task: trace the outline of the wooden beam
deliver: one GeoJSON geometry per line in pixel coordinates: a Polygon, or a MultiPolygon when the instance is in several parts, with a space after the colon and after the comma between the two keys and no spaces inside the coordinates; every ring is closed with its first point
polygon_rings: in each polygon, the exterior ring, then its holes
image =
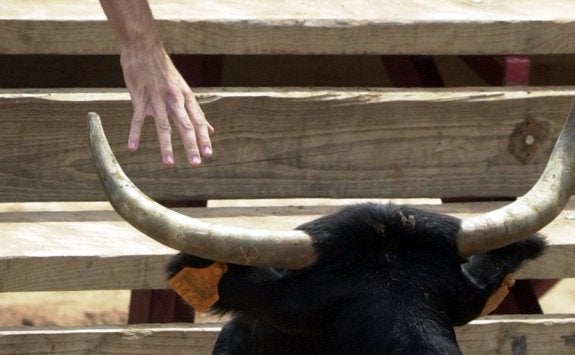
{"type": "Polygon", "coordinates": [[[462,351],[465,355],[496,354],[571,354],[575,346],[575,318],[571,315],[519,315],[517,316],[490,316],[475,321],[463,327],[456,328],[456,332],[462,351]]]}
{"type": "MultiPolygon", "coordinates": [[[[475,1],[435,0],[432,4],[424,0],[398,1],[343,1],[321,0],[304,2],[292,0],[280,1],[256,0],[242,1],[241,6],[233,0],[214,0],[207,3],[188,1],[152,1],[151,5],[162,30],[168,52],[186,54],[482,54],[555,54],[575,52],[575,3],[568,0],[548,0],[542,8],[538,0],[475,1]]],[[[56,2],[4,0],[0,6],[0,54],[114,54],[118,52],[116,41],[97,2],[60,1],[56,2]]]]}
{"type": "MultiPolygon", "coordinates": [[[[211,354],[212,348],[221,328],[221,324],[142,324],[125,326],[67,327],[54,327],[0,328],[0,354],[14,353],[16,348],[19,353],[34,354],[59,354],[73,352],[96,354],[124,353],[137,354],[157,354],[161,353],[180,354],[211,354]]],[[[548,353],[561,354],[571,354],[573,349],[573,337],[575,333],[575,318],[568,316],[546,315],[548,316],[493,316],[477,320],[463,327],[456,328],[456,334],[464,355],[485,354],[516,354],[523,353],[544,354],[548,353]],[[516,349],[527,349],[521,352],[516,349]]]]}
{"type": "Polygon", "coordinates": [[[219,325],[169,324],[144,324],[142,325],[81,327],[19,328],[0,328],[0,353],[5,354],[21,353],[26,354],[58,354],[73,353],[106,354],[172,354],[176,355],[183,354],[210,354],[216,338],[221,328],[219,325]]]}
{"type": "MultiPolygon", "coordinates": [[[[164,269],[169,259],[176,251],[158,244],[143,235],[124,222],[113,211],[74,211],[70,212],[28,212],[0,213],[0,237],[3,241],[3,246],[0,250],[0,292],[120,289],[158,289],[167,288],[164,269]]],[[[248,227],[288,229],[341,208],[332,206],[291,206],[293,207],[199,208],[177,209],[183,213],[211,222],[248,227]]],[[[549,239],[550,246],[548,252],[542,257],[525,265],[516,276],[520,278],[533,278],[538,279],[575,277],[575,220],[575,205],[573,201],[564,212],[551,224],[540,232],[549,239]]],[[[428,210],[463,217],[497,208],[502,203],[465,203],[458,204],[418,206],[428,210]]]]}
{"type": "Polygon", "coordinates": [[[161,168],[159,148],[153,123],[149,119],[144,128],[141,149],[136,155],[126,150],[131,107],[127,93],[108,90],[99,92],[84,90],[52,91],[0,91],[0,202],[31,201],[104,200],[88,149],[85,116],[90,110],[99,112],[113,149],[126,172],[142,190],[161,201],[199,200],[229,198],[257,198],[328,197],[335,198],[492,197],[521,195],[536,181],[546,161],[572,102],[575,91],[563,88],[495,89],[378,89],[360,90],[334,89],[236,88],[238,89],[197,90],[197,97],[217,133],[213,136],[214,156],[198,169],[188,168],[177,133],[173,138],[177,169],[161,168]],[[508,149],[516,125],[528,119],[544,128],[546,133],[536,142],[540,148],[530,152],[531,160],[526,164],[508,149]]]}

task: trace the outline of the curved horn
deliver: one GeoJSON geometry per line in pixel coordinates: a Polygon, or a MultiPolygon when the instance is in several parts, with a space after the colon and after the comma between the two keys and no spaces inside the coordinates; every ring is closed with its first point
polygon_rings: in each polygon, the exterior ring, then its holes
{"type": "Polygon", "coordinates": [[[575,185],[574,171],[575,165],[575,105],[571,107],[566,121],[543,173],[537,182],[526,194],[510,204],[499,209],[463,220],[460,231],[456,239],[459,253],[463,257],[484,252],[501,247],[522,239],[538,231],[554,219],[563,209],[574,191],[575,185]]]}
{"type": "Polygon", "coordinates": [[[164,207],[148,197],[135,186],[126,176],[117,162],[105,136],[99,116],[95,113],[88,113],[88,120],[90,141],[93,158],[105,192],[114,208],[123,218],[140,231],[159,242],[172,248],[204,258],[236,264],[296,269],[310,265],[315,259],[315,252],[312,238],[302,231],[297,230],[277,231],[242,228],[212,224],[180,214],[164,207]]]}

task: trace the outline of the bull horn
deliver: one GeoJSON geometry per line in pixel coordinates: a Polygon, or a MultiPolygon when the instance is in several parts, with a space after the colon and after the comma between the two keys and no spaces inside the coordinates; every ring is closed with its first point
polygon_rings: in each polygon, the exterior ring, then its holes
{"type": "Polygon", "coordinates": [[[277,231],[242,228],[213,224],[183,215],[162,206],[145,195],[129,180],[117,162],[105,136],[99,115],[95,113],[88,113],[88,124],[92,156],[105,192],[109,200],[118,214],[140,231],[164,245],[191,254],[208,259],[243,265],[276,267],[280,268],[297,269],[310,265],[315,259],[315,251],[312,238],[303,231],[295,230],[277,231]]]}
{"type": "Polygon", "coordinates": [[[538,181],[526,194],[512,203],[501,208],[487,213],[462,220],[461,228],[456,239],[459,254],[464,257],[492,250],[512,243],[527,237],[536,232],[552,221],[563,209],[574,191],[575,181],[573,170],[575,169],[575,103],[571,108],[545,169],[538,181]]]}

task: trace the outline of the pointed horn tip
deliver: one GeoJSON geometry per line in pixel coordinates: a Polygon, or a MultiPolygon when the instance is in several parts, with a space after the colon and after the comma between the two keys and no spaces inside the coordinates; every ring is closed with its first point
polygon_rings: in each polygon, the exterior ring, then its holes
{"type": "Polygon", "coordinates": [[[93,134],[99,130],[100,129],[102,129],[102,125],[100,115],[94,112],[89,112],[87,115],[87,121],[88,129],[90,140],[92,140],[93,134]]]}
{"type": "Polygon", "coordinates": [[[100,119],[100,117],[98,113],[94,112],[89,112],[87,115],[88,122],[89,121],[101,120],[100,119]]]}

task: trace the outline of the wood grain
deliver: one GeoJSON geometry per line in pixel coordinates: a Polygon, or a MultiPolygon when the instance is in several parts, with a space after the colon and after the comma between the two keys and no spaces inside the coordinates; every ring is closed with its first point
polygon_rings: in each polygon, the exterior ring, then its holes
{"type": "Polygon", "coordinates": [[[211,354],[212,347],[222,326],[215,325],[167,324],[116,326],[100,326],[76,328],[57,327],[49,328],[0,328],[0,353],[5,354],[147,354],[153,355],[162,354],[211,354]]]}
{"type": "MultiPolygon", "coordinates": [[[[221,324],[143,324],[126,326],[58,327],[0,328],[0,354],[54,354],[77,353],[102,354],[158,354],[162,353],[177,354],[210,354],[215,340],[221,329],[221,324]]],[[[573,339],[575,332],[575,318],[571,316],[543,315],[532,315],[528,316],[493,316],[474,321],[463,327],[456,328],[457,337],[464,355],[481,354],[518,354],[517,349],[525,349],[530,354],[572,354],[574,346],[573,339]]]]}
{"type": "MultiPolygon", "coordinates": [[[[124,222],[114,211],[26,212],[0,213],[0,237],[4,244],[0,251],[0,292],[36,291],[167,288],[164,269],[168,260],[176,251],[158,244],[140,233],[124,222]]],[[[234,207],[178,209],[179,212],[212,222],[246,227],[276,229],[290,229],[323,215],[333,212],[342,207],[330,206],[290,206],[286,207],[234,207]]],[[[571,202],[565,211],[552,223],[541,231],[551,244],[545,256],[525,265],[516,276],[520,278],[566,278],[575,277],[575,232],[575,203],[571,202]]],[[[498,208],[501,203],[465,203],[455,204],[418,206],[427,210],[464,217],[498,208]]]]}
{"type": "Polygon", "coordinates": [[[167,201],[232,198],[328,197],[336,198],[492,197],[521,195],[537,180],[559,132],[575,92],[568,89],[552,88],[506,89],[448,89],[426,90],[374,89],[369,90],[237,88],[233,89],[197,90],[197,96],[208,118],[218,131],[213,137],[215,156],[198,169],[187,168],[178,137],[173,137],[177,169],[161,168],[159,149],[152,121],[146,121],[140,152],[131,155],[126,148],[131,110],[128,94],[109,90],[98,92],[78,89],[66,91],[0,91],[0,202],[37,201],[104,200],[88,151],[85,116],[91,110],[101,114],[106,132],[120,162],[135,183],[154,198],[167,201]],[[508,151],[509,140],[516,124],[532,118],[549,126],[550,132],[529,164],[525,164],[508,151]]]}
{"type": "Polygon", "coordinates": [[[476,354],[558,354],[565,355],[572,354],[575,349],[575,318],[571,315],[517,315],[515,316],[490,316],[475,321],[463,327],[456,328],[457,337],[463,353],[467,355],[476,354]]]}
{"type": "MultiPolygon", "coordinates": [[[[263,0],[237,1],[233,0],[214,0],[209,2],[185,1],[152,1],[151,5],[163,33],[168,51],[172,53],[225,54],[554,54],[575,52],[575,3],[568,0],[548,0],[543,7],[538,0],[475,1],[467,0],[410,0],[406,1],[380,0],[347,1],[317,0],[312,1],[292,0],[275,1],[263,0]]],[[[113,54],[118,52],[117,44],[97,1],[30,1],[4,0],[0,5],[0,54],[113,54]]]]}

